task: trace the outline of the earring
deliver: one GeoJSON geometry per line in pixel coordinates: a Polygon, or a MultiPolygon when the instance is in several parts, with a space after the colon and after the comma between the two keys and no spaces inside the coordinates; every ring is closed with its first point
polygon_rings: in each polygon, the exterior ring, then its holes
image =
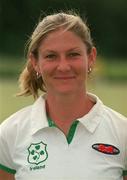
{"type": "Polygon", "coordinates": [[[36,72],[37,79],[39,79],[41,75],[40,76],[39,72],[36,72]]]}
{"type": "Polygon", "coordinates": [[[91,66],[90,68],[89,66],[88,73],[89,74],[90,74],[92,70],[91,66]]]}

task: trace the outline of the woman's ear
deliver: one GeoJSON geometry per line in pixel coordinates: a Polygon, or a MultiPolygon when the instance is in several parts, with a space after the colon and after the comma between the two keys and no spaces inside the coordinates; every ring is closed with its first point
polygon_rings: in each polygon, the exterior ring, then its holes
{"type": "Polygon", "coordinates": [[[89,55],[88,56],[88,68],[92,68],[94,65],[96,60],[97,52],[96,48],[94,47],[92,47],[92,49],[89,55]]]}
{"type": "Polygon", "coordinates": [[[40,71],[38,63],[38,61],[32,53],[29,54],[29,59],[35,71],[39,73],[40,71]]]}

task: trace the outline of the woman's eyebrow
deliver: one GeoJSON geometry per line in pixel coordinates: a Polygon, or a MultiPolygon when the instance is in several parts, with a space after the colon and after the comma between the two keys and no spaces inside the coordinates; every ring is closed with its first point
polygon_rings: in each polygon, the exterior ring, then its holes
{"type": "Polygon", "coordinates": [[[71,48],[67,50],[68,52],[71,51],[78,50],[76,51],[80,51],[82,50],[78,47],[73,47],[75,48],[71,48]]]}
{"type": "MultiPolygon", "coordinates": [[[[44,50],[40,53],[44,54],[43,53],[45,54],[46,53],[57,53],[57,50],[45,49],[47,50],[44,50]]],[[[66,52],[70,52],[76,50],[80,51],[82,50],[78,47],[74,47],[74,48],[67,49],[66,52]]]]}
{"type": "Polygon", "coordinates": [[[57,53],[55,52],[57,51],[48,49],[43,51],[41,52],[43,53],[57,53]]]}

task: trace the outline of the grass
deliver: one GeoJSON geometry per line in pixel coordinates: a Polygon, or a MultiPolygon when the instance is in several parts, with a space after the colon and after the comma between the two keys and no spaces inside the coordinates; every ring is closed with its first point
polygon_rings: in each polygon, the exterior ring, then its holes
{"type": "Polygon", "coordinates": [[[106,105],[117,111],[126,116],[127,116],[127,92],[126,94],[127,90],[127,84],[126,84],[123,82],[119,83],[121,82],[117,82],[107,81],[108,82],[102,81],[104,82],[100,81],[102,82],[98,82],[92,85],[90,85],[90,92],[92,92],[96,94],[96,95],[100,97],[100,98],[103,102],[106,105]]]}
{"type": "MultiPolygon", "coordinates": [[[[103,82],[99,81],[99,82],[94,81],[96,82],[92,82],[89,86],[89,91],[96,94],[97,95],[101,98],[104,103],[105,104],[116,110],[126,116],[127,116],[127,94],[126,96],[127,88],[127,84],[123,83],[119,83],[103,82]]],[[[13,113],[22,108],[25,106],[26,106],[33,103],[33,98],[31,97],[15,97],[15,95],[18,91],[18,88],[16,80],[5,80],[5,79],[0,81],[0,122],[1,122],[13,113]]]]}
{"type": "Polygon", "coordinates": [[[16,93],[18,92],[18,88],[16,80],[5,80],[5,79],[0,81],[0,122],[2,121],[16,111],[23,107],[32,103],[33,101],[32,97],[16,97],[16,93]]]}
{"type": "Polygon", "coordinates": [[[101,77],[107,79],[111,81],[126,81],[127,83],[127,59],[106,59],[99,57],[98,56],[96,63],[95,69],[94,69],[96,74],[99,78],[101,77]]]}

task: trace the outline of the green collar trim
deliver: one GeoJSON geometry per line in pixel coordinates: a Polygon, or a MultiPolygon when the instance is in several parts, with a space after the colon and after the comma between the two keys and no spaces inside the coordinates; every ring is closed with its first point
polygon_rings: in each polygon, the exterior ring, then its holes
{"type": "Polygon", "coordinates": [[[71,143],[73,138],[76,131],[77,126],[79,122],[80,121],[75,120],[77,121],[74,121],[70,128],[69,132],[67,136],[67,139],[69,145],[71,143]]]}
{"type": "Polygon", "coordinates": [[[48,119],[48,123],[49,127],[57,127],[55,123],[54,124],[54,120],[53,122],[49,116],[48,119]]]}
{"type": "MultiPolygon", "coordinates": [[[[73,122],[71,126],[68,134],[66,138],[69,145],[71,143],[75,133],[77,126],[79,122],[79,120],[78,122],[77,120],[73,122]]],[[[57,127],[58,128],[56,124],[54,122],[50,117],[48,117],[48,121],[49,127],[57,127]]]]}
{"type": "Polygon", "coordinates": [[[9,168],[1,164],[0,165],[0,169],[5,171],[11,174],[15,174],[16,172],[16,170],[9,168]]]}

